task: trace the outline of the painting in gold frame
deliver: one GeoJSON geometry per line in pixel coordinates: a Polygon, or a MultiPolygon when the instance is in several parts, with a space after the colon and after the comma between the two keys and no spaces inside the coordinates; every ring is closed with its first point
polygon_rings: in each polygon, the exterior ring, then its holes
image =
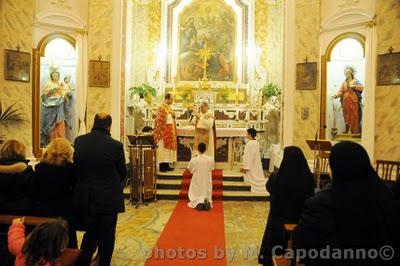
{"type": "Polygon", "coordinates": [[[318,63],[314,62],[307,63],[298,63],[296,66],[296,89],[301,90],[312,90],[316,89],[317,81],[317,64],[318,63]]]}
{"type": "Polygon", "coordinates": [[[21,52],[17,50],[13,50],[5,49],[5,79],[14,81],[29,82],[30,80],[30,72],[31,54],[26,52],[21,52]]]}
{"type": "Polygon", "coordinates": [[[378,56],[378,66],[377,85],[379,86],[400,84],[400,52],[396,52],[398,53],[393,53],[383,54],[378,56]]]}
{"type": "Polygon", "coordinates": [[[94,87],[110,87],[110,61],[90,60],[89,62],[89,86],[94,87]]]}
{"type": "Polygon", "coordinates": [[[236,15],[232,8],[226,4],[224,0],[197,0],[188,5],[181,13],[179,17],[178,50],[178,80],[185,81],[196,81],[203,79],[204,57],[200,54],[200,50],[206,47],[210,53],[206,60],[206,75],[209,80],[218,81],[234,81],[236,38],[236,15]]]}

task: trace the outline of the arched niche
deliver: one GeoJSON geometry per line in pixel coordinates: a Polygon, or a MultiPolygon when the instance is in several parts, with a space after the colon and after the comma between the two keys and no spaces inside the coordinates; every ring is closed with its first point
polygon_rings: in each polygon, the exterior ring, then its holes
{"type": "Polygon", "coordinates": [[[42,59],[45,55],[45,51],[49,44],[58,39],[66,42],[72,46],[75,51],[76,49],[76,40],[69,35],[61,32],[56,32],[47,35],[40,40],[36,48],[33,49],[33,71],[32,94],[32,139],[33,153],[36,158],[40,158],[42,156],[41,135],[41,93],[42,87],[41,80],[42,72],[46,70],[41,68],[41,63],[42,59]]]}
{"type": "MultiPolygon", "coordinates": [[[[341,83],[337,82],[336,90],[335,88],[331,88],[333,84],[331,81],[332,77],[332,69],[329,69],[329,65],[335,58],[335,54],[337,57],[337,47],[343,45],[347,40],[350,46],[352,42],[355,47],[356,52],[360,54],[357,58],[361,58],[365,59],[365,43],[366,39],[364,35],[356,32],[345,32],[335,37],[329,44],[326,49],[324,54],[321,59],[321,83],[320,106],[320,127],[319,136],[322,140],[326,138],[335,140],[335,137],[332,137],[332,132],[331,130],[332,126],[329,120],[331,115],[335,116],[338,121],[342,121],[342,105],[336,102],[331,98],[334,91],[338,91],[340,90],[341,83]],[[333,104],[340,110],[333,114],[333,104]],[[357,46],[361,49],[357,52],[357,46]]],[[[342,64],[335,64],[338,69],[334,70],[338,73],[344,73],[345,66],[352,65],[352,63],[344,58],[342,64]]],[[[357,141],[361,140],[361,133],[359,134],[349,134],[343,137],[350,139],[352,138],[357,141]]],[[[363,77],[365,73],[365,62],[363,62],[360,71],[363,77]]],[[[342,82],[345,80],[344,74],[342,82]]],[[[339,134],[344,132],[336,132],[339,134]]],[[[362,111],[358,114],[361,115],[362,111]]]]}

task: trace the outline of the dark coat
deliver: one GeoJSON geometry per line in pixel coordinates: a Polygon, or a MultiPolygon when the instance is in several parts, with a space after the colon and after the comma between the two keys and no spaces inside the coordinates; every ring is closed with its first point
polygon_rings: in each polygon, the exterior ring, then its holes
{"type": "Polygon", "coordinates": [[[113,214],[125,211],[124,205],[123,188],[122,183],[126,176],[125,157],[122,143],[113,139],[110,135],[108,131],[100,129],[93,129],[90,133],[77,137],[74,146],[75,150],[74,155],[74,162],[76,166],[76,172],[78,181],[74,193],[74,204],[78,212],[85,214],[113,214]]]}
{"type": "MultiPolygon", "coordinates": [[[[333,189],[331,184],[329,184],[321,191],[306,201],[304,211],[296,228],[293,234],[293,244],[295,249],[302,249],[307,250],[311,249],[326,250],[328,245],[331,251],[339,246],[337,235],[337,226],[335,222],[334,211],[333,189]]],[[[397,260],[394,259],[390,261],[364,261],[359,264],[355,262],[348,262],[348,263],[332,260],[320,258],[306,260],[303,261],[306,266],[354,266],[358,265],[367,266],[384,266],[388,265],[392,266],[399,265],[397,260]]],[[[359,242],[361,246],[367,241],[360,238],[359,242]]],[[[371,228],[371,235],[372,235],[376,228],[371,228]]],[[[369,239],[368,234],[366,234],[364,238],[369,239]]],[[[354,236],[349,235],[349,239],[354,236]]],[[[381,226],[385,226],[383,223],[381,226]]],[[[350,222],[351,217],[349,217],[350,222]]]]}
{"type": "Polygon", "coordinates": [[[34,176],[34,172],[30,166],[26,162],[18,161],[10,161],[6,162],[0,162],[0,213],[3,214],[32,215],[33,213],[35,202],[36,202],[35,197],[34,176]]]}
{"type": "MultiPolygon", "coordinates": [[[[277,192],[276,181],[278,177],[276,172],[273,172],[269,177],[266,186],[267,190],[270,194],[270,209],[266,227],[260,249],[259,263],[266,266],[272,266],[272,254],[271,252],[274,246],[280,246],[285,247],[286,245],[284,237],[283,224],[296,224],[300,216],[305,198],[294,201],[282,203],[279,199],[274,197],[277,192]]],[[[312,195],[313,189],[311,185],[309,195],[312,195]]],[[[280,255],[279,253],[274,255],[280,255]]]]}
{"type": "Polygon", "coordinates": [[[72,214],[72,201],[73,189],[76,182],[75,171],[75,167],[71,162],[61,166],[52,165],[42,162],[35,166],[36,177],[35,180],[36,187],[38,194],[37,214],[40,216],[46,216],[51,217],[58,216],[66,218],[72,214]]]}

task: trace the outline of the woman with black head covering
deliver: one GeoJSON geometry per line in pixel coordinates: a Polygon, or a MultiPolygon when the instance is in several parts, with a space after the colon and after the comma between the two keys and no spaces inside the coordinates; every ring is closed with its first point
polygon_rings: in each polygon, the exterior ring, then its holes
{"type": "Polygon", "coordinates": [[[265,265],[272,265],[272,250],[274,246],[284,246],[283,239],[283,224],[288,223],[297,223],[302,211],[305,200],[314,194],[314,189],[315,185],[312,173],[309,168],[305,157],[300,148],[293,146],[285,148],[282,162],[278,171],[271,174],[266,186],[270,194],[270,210],[268,220],[259,254],[259,263],[265,265]]]}
{"type": "MultiPolygon", "coordinates": [[[[329,161],[332,172],[332,183],[305,203],[305,209],[294,233],[294,244],[296,248],[308,250],[312,248],[318,250],[325,249],[329,245],[331,250],[336,248],[340,250],[351,249],[355,251],[361,249],[374,249],[378,251],[384,246],[389,245],[395,250],[399,247],[400,229],[400,222],[395,203],[394,196],[391,192],[379,178],[370,163],[368,155],[361,145],[351,142],[343,142],[335,145],[332,149],[329,161]]],[[[367,258],[356,260],[344,257],[338,258],[334,257],[328,258],[320,256],[316,259],[306,261],[306,265],[349,265],[353,266],[360,265],[367,266],[400,265],[397,258],[386,260],[367,258]]],[[[389,250],[385,254],[391,255],[389,250]]]]}

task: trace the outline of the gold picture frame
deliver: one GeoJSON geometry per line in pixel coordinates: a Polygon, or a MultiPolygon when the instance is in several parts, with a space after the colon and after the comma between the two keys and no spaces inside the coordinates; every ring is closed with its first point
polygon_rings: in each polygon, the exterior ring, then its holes
{"type": "Polygon", "coordinates": [[[296,89],[299,90],[312,90],[316,89],[317,85],[317,63],[315,62],[308,62],[304,63],[300,63],[296,64],[296,89]]]}
{"type": "Polygon", "coordinates": [[[31,58],[31,54],[26,52],[21,52],[18,50],[14,50],[6,49],[4,50],[5,60],[5,79],[7,80],[25,82],[30,82],[30,70],[31,58]]]}
{"type": "Polygon", "coordinates": [[[377,86],[393,85],[397,85],[400,84],[400,52],[395,52],[397,53],[390,53],[378,55],[378,64],[377,71],[378,69],[377,78],[377,86]]]}
{"type": "Polygon", "coordinates": [[[94,60],[90,60],[89,63],[89,86],[92,87],[105,87],[109,88],[110,86],[110,62],[108,61],[94,60]]]}

